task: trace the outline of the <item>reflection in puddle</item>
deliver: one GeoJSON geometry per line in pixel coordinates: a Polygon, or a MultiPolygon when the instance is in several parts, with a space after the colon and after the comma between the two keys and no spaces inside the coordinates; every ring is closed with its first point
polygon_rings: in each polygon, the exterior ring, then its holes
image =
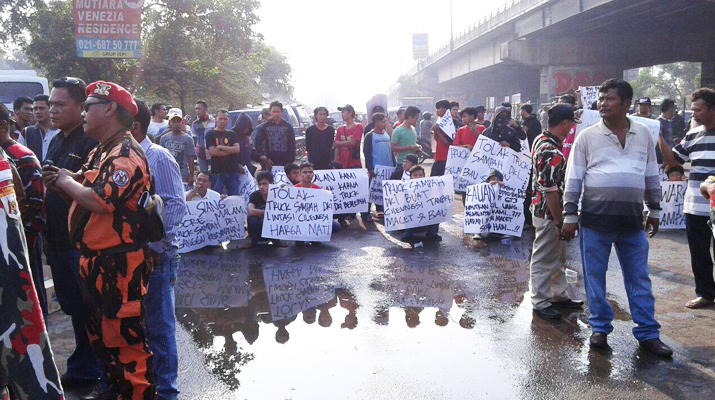
{"type": "MultiPolygon", "coordinates": [[[[378,337],[374,345],[378,354],[383,340],[396,332],[396,328],[417,332],[426,342],[440,336],[454,337],[478,324],[502,323],[513,317],[515,306],[522,302],[528,287],[529,270],[528,265],[529,249],[518,243],[508,246],[496,241],[470,254],[475,260],[471,267],[453,267],[446,261],[429,266],[419,265],[396,258],[385,268],[367,266],[357,274],[351,268],[325,264],[325,255],[318,252],[299,259],[279,260],[265,254],[264,263],[251,262],[245,252],[225,251],[202,251],[182,255],[176,286],[177,319],[191,334],[196,346],[203,354],[206,367],[232,390],[240,388],[239,375],[265,368],[265,363],[301,351],[301,346],[318,346],[334,340],[340,351],[356,348],[356,344],[365,341],[366,331],[378,337]],[[424,325],[437,326],[440,332],[433,332],[424,325]]],[[[287,361],[299,369],[302,360],[287,361]]],[[[334,362],[339,362],[339,356],[325,355],[334,362]]],[[[403,351],[418,351],[408,346],[403,351]]],[[[402,363],[400,355],[394,364],[402,363]]]]}

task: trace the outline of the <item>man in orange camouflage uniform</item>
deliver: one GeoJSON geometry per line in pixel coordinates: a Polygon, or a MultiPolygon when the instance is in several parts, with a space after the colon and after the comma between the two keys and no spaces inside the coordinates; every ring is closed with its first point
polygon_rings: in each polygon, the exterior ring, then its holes
{"type": "Polygon", "coordinates": [[[45,178],[46,185],[54,185],[74,200],[70,212],[70,238],[82,254],[80,261],[80,275],[84,284],[83,290],[89,310],[88,335],[107,376],[111,388],[99,398],[136,399],[153,399],[155,395],[153,380],[152,355],[148,348],[145,333],[143,300],[150,270],[144,250],[148,240],[136,219],[139,198],[144,191],[149,190],[151,182],[145,155],[141,147],[128,132],[138,111],[132,96],[122,87],[113,83],[98,81],[87,86],[87,99],[85,105],[85,134],[101,142],[89,155],[87,163],[80,173],[74,174],[66,170],[59,170],[45,178]]]}

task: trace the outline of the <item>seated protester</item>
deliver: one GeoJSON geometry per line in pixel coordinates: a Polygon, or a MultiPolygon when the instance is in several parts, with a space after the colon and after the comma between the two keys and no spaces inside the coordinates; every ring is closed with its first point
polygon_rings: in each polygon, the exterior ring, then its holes
{"type": "Polygon", "coordinates": [[[240,113],[236,123],[232,129],[237,135],[237,143],[239,144],[240,148],[237,158],[238,163],[243,166],[247,166],[250,173],[255,175],[256,167],[252,165],[251,156],[252,149],[250,140],[253,129],[252,121],[250,117],[244,113],[240,113]]]}
{"type": "Polygon", "coordinates": [[[185,193],[186,199],[187,202],[196,200],[197,201],[205,199],[212,200],[221,200],[224,196],[215,191],[210,189],[211,183],[211,179],[209,174],[204,172],[200,172],[196,178],[195,187],[185,193]]]}
{"type": "Polygon", "coordinates": [[[390,180],[405,180],[409,179],[409,172],[413,167],[418,165],[419,163],[417,156],[413,154],[408,154],[410,155],[406,155],[402,164],[397,166],[395,170],[391,176],[390,175],[390,180]]]}
{"type": "MultiPolygon", "coordinates": [[[[311,189],[321,189],[321,187],[313,182],[314,176],[314,169],[312,163],[305,162],[300,165],[300,182],[294,186],[297,187],[311,189]]],[[[334,233],[339,232],[341,228],[341,224],[333,220],[333,224],[332,231],[334,233]]],[[[297,241],[296,244],[301,245],[304,243],[301,241],[297,241]]],[[[320,243],[318,242],[310,242],[313,243],[320,243]]]]}
{"type": "Polygon", "coordinates": [[[273,176],[271,172],[263,170],[257,173],[256,179],[259,190],[252,193],[249,198],[249,203],[247,209],[247,229],[250,242],[240,247],[243,249],[249,249],[262,241],[269,242],[279,247],[287,247],[286,243],[276,239],[263,238],[262,233],[265,211],[267,200],[269,187],[273,182],[273,176]]]}
{"type": "MultiPolygon", "coordinates": [[[[492,169],[486,179],[486,183],[502,186],[504,185],[503,180],[503,174],[496,169],[492,169]]],[[[487,232],[482,234],[474,234],[473,237],[474,240],[482,240],[487,238],[492,234],[487,232]]],[[[498,237],[502,237],[505,235],[497,234],[493,234],[494,236],[498,237]]]]}
{"type": "Polygon", "coordinates": [[[668,181],[687,181],[687,178],[685,174],[684,168],[680,165],[676,165],[674,166],[668,166],[665,168],[665,172],[668,178],[668,181]]]}
{"type": "MultiPolygon", "coordinates": [[[[434,224],[432,225],[419,227],[415,228],[407,229],[405,234],[401,237],[401,241],[405,242],[410,240],[414,238],[415,234],[421,232],[426,232],[426,238],[432,239],[436,241],[441,241],[442,237],[438,233],[439,228],[439,224],[434,224]]],[[[410,169],[410,179],[416,179],[425,177],[425,172],[422,166],[416,165],[410,169]]]]}
{"type": "Polygon", "coordinates": [[[300,166],[295,163],[290,163],[284,167],[286,176],[290,183],[296,186],[301,183],[301,179],[300,166]]]}
{"type": "Polygon", "coordinates": [[[521,152],[521,144],[520,140],[526,139],[526,134],[523,130],[513,128],[510,124],[511,118],[508,109],[503,106],[499,106],[495,111],[492,123],[483,133],[485,136],[498,142],[504,147],[509,147],[517,152],[521,152]]]}
{"type": "MultiPolygon", "coordinates": [[[[382,166],[391,167],[395,165],[395,161],[391,149],[391,140],[389,135],[386,131],[387,120],[385,114],[377,112],[373,114],[372,119],[373,128],[365,137],[363,149],[366,167],[370,178],[373,179],[376,177],[374,170],[376,166],[382,166]]],[[[384,218],[383,205],[375,205],[377,218],[384,218]]],[[[370,211],[372,204],[368,204],[368,215],[370,211]]]]}
{"type": "Polygon", "coordinates": [[[452,145],[466,148],[471,151],[473,148],[479,136],[487,128],[483,125],[477,124],[476,120],[478,113],[476,108],[472,107],[468,107],[461,111],[461,115],[462,121],[465,125],[458,129],[453,142],[452,145]]]}

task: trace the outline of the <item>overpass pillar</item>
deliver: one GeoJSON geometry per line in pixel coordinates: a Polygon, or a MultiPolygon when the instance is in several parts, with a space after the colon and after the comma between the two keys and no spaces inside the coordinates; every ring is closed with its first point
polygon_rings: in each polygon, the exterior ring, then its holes
{"type": "Polygon", "coordinates": [[[599,86],[606,80],[612,78],[623,79],[623,68],[616,65],[604,65],[556,66],[550,65],[548,66],[542,66],[540,80],[540,103],[549,103],[559,96],[569,93],[576,94],[580,86],[599,86]]]}
{"type": "Polygon", "coordinates": [[[715,62],[711,61],[701,62],[701,87],[709,86],[715,89],[715,62]]]}

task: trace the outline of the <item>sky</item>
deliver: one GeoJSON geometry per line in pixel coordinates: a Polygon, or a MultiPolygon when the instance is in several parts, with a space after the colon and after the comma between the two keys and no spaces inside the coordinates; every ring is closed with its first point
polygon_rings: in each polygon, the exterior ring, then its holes
{"type": "MultiPolygon", "coordinates": [[[[436,2],[424,0],[366,0],[356,1],[334,0],[261,0],[257,13],[261,20],[255,28],[256,32],[263,34],[265,42],[287,56],[292,69],[292,81],[295,99],[313,108],[325,104],[332,112],[338,105],[351,104],[358,110],[365,110],[366,101],[376,94],[383,93],[416,64],[412,58],[412,33],[428,33],[430,53],[448,43],[450,35],[450,0],[436,2]]],[[[488,14],[512,0],[452,0],[452,16],[453,30],[455,37],[488,14]]]]}

